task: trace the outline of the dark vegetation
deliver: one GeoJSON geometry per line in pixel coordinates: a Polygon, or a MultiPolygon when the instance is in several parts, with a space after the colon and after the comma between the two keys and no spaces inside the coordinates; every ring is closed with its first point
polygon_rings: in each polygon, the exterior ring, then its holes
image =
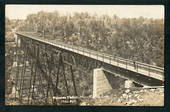
{"type": "Polygon", "coordinates": [[[5,91],[6,95],[11,93],[12,91],[12,81],[10,77],[12,73],[11,73],[13,61],[14,61],[14,44],[15,46],[14,40],[14,36],[12,32],[12,30],[15,26],[14,27],[15,23],[15,22],[10,20],[7,18],[6,17],[5,26],[5,32],[6,30],[5,35],[5,89],[6,87],[5,91]]]}
{"type": "Polygon", "coordinates": [[[65,16],[61,16],[57,11],[52,13],[42,12],[42,11],[36,14],[32,14],[28,15],[26,20],[22,23],[18,30],[23,31],[32,31],[46,35],[50,35],[48,39],[58,39],[66,43],[89,48],[90,49],[99,51],[122,57],[158,66],[163,67],[163,56],[164,26],[163,19],[155,19],[149,18],[151,19],[141,17],[137,18],[119,18],[118,16],[114,15],[111,17],[107,15],[99,16],[94,15],[92,16],[87,13],[76,13],[72,16],[69,15],[65,16]]]}

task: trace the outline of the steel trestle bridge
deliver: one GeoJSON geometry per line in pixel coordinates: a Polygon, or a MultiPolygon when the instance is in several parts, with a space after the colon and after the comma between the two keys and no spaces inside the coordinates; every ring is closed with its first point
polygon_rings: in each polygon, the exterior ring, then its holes
{"type": "Polygon", "coordinates": [[[67,96],[71,95],[74,96],[78,96],[76,87],[74,69],[79,70],[83,72],[82,68],[89,70],[93,70],[95,68],[103,68],[104,71],[109,72],[120,77],[131,80],[135,82],[143,85],[154,86],[162,86],[164,81],[164,68],[159,67],[123,58],[103,53],[85,48],[80,47],[63,43],[56,40],[49,40],[46,38],[37,36],[35,33],[23,32],[16,32],[17,38],[16,52],[17,54],[16,60],[18,64],[16,72],[16,91],[18,91],[18,95],[21,103],[26,95],[27,97],[27,104],[35,103],[36,96],[40,94],[40,93],[35,93],[40,90],[42,99],[44,98],[46,102],[54,103],[53,96],[60,96],[58,89],[61,78],[62,77],[64,81],[65,88],[64,92],[67,96]],[[30,73],[26,73],[27,69],[26,68],[30,69],[30,73]],[[68,83],[72,82],[72,87],[68,84],[68,83]],[[70,75],[70,79],[68,79],[67,75],[70,75]],[[24,94],[24,88],[27,91],[24,94]],[[23,65],[20,69],[19,65],[23,65]],[[64,72],[69,70],[69,73],[64,72]],[[49,96],[51,99],[49,102],[49,96]],[[24,86],[27,85],[28,87],[24,86]],[[35,81],[38,80],[38,82],[35,81]]]}

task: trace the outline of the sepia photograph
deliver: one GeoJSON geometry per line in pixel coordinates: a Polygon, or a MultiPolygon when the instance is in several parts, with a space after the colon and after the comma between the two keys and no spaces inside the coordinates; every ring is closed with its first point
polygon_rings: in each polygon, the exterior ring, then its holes
{"type": "Polygon", "coordinates": [[[61,105],[72,106],[164,106],[164,20],[164,5],[36,5],[6,4],[5,7],[5,105],[42,105],[63,106],[61,105]]]}

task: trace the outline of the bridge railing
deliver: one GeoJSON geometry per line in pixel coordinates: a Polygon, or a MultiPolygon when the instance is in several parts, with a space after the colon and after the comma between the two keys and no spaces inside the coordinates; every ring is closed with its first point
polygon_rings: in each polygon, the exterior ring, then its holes
{"type": "MultiPolygon", "coordinates": [[[[117,56],[107,54],[96,51],[81,47],[68,44],[66,44],[62,42],[51,40],[50,40],[43,38],[43,40],[44,40],[50,43],[56,44],[61,47],[66,48],[68,48],[72,50],[72,51],[76,51],[77,53],[81,52],[87,56],[92,57],[92,56],[98,59],[98,60],[112,64],[116,64],[116,66],[123,67],[126,69],[129,69],[140,73],[143,69],[143,72],[147,72],[148,75],[153,74],[153,73],[159,75],[163,75],[164,73],[164,68],[159,67],[152,65],[150,65],[145,63],[137,62],[139,61],[134,61],[129,59],[125,59],[117,56]]],[[[32,37],[28,37],[34,39],[35,39],[35,36],[34,38],[32,37]]],[[[39,37],[36,37],[36,39],[37,38],[39,37]]],[[[42,40],[42,38],[40,39],[42,40]]]]}
{"type": "Polygon", "coordinates": [[[164,69],[160,67],[155,66],[143,63],[137,61],[129,60],[131,59],[126,59],[116,56],[103,53],[96,51],[81,47],[72,45],[66,44],[62,42],[58,42],[56,43],[64,47],[71,48],[74,52],[76,49],[79,53],[79,51],[83,52],[84,55],[85,53],[88,54],[89,57],[93,55],[96,55],[94,56],[102,58],[102,62],[103,61],[107,60],[105,59],[109,60],[110,63],[114,62],[112,61],[116,62],[117,66],[121,65],[119,64],[123,64],[127,67],[125,68],[128,69],[130,67],[135,69],[136,71],[137,72],[142,69],[143,70],[148,71],[148,75],[150,75],[152,73],[163,75],[164,73],[164,69]]]}

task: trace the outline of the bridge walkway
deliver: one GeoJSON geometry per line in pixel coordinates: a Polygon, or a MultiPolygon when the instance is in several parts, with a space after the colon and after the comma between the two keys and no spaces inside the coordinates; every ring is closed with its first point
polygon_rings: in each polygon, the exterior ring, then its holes
{"type": "Polygon", "coordinates": [[[80,47],[72,45],[69,45],[62,42],[60,42],[56,40],[49,40],[46,38],[40,37],[33,33],[29,33],[17,32],[16,34],[23,36],[36,41],[52,45],[53,46],[70,51],[74,53],[80,54],[81,55],[86,56],[90,58],[104,62],[108,64],[112,65],[129,70],[130,71],[136,72],[142,75],[143,75],[154,78],[159,80],[164,81],[164,68],[159,67],[140,62],[127,59],[126,59],[119,57],[107,54],[92,50],[85,48],[80,47]]]}

